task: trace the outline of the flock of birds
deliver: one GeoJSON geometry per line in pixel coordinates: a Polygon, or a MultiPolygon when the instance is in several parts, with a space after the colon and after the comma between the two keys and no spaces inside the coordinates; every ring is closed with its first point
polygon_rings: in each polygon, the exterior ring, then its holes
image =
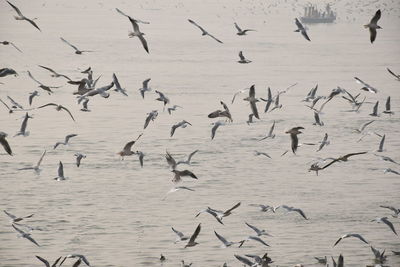
{"type": "MultiPolygon", "coordinates": [[[[72,94],[77,96],[77,102],[82,105],[81,112],[91,112],[87,103],[97,95],[108,99],[111,89],[127,97],[129,92],[120,85],[117,75],[113,74],[111,83],[102,87],[96,86],[99,78],[93,79],[93,70],[89,68],[81,72],[85,77],[76,81],[48,67],[39,65],[39,67],[50,72],[52,77],[66,79],[68,83],[79,88],[72,94]]],[[[320,116],[325,105],[339,95],[352,106],[351,112],[359,112],[361,106],[366,102],[366,96],[361,100],[360,93],[353,95],[347,90],[340,87],[336,88],[327,96],[317,95],[318,85],[305,96],[304,101],[311,104],[306,106],[314,113],[314,125],[324,126],[320,116]],[[318,109],[316,106],[319,101],[323,102],[318,109]]],[[[29,111],[53,107],[57,111],[62,111],[67,115],[64,119],[70,119],[75,122],[75,118],[68,108],[56,103],[49,103],[33,107],[34,101],[41,94],[36,89],[28,95],[28,102],[30,107],[26,108],[9,96],[4,100],[0,100],[10,114],[17,112],[25,112],[20,130],[14,136],[29,136],[28,125],[29,120],[33,118],[29,111]]],[[[247,124],[253,123],[254,118],[260,119],[259,105],[261,101],[265,103],[264,113],[273,111],[282,107],[279,97],[297,84],[293,84],[285,90],[278,92],[274,97],[269,87],[267,91],[267,99],[256,97],[256,89],[254,84],[233,94],[231,105],[239,95],[246,94],[244,100],[250,105],[250,112],[247,124]]],[[[192,159],[199,150],[196,150],[189,154],[186,160],[176,161],[171,153],[166,150],[165,159],[173,174],[172,181],[175,186],[165,195],[164,201],[169,194],[182,190],[194,191],[194,188],[179,185],[185,178],[199,179],[191,170],[177,168],[183,165],[190,166],[192,159]]],[[[242,246],[250,241],[266,248],[270,246],[262,237],[271,235],[264,230],[245,221],[246,226],[255,233],[239,241],[231,241],[214,230],[215,237],[221,242],[221,247],[242,246]]],[[[41,229],[22,223],[29,220],[34,214],[21,217],[11,214],[8,210],[3,211],[10,220],[12,228],[22,237],[36,245],[40,246],[30,232],[41,229]]],[[[330,144],[327,132],[319,143],[299,143],[299,136],[305,128],[301,126],[296,126],[284,132],[289,135],[291,144],[290,149],[283,152],[282,156],[289,152],[295,154],[301,145],[314,145],[318,146],[317,152],[330,144]]],[[[219,127],[233,122],[233,117],[226,102],[220,101],[222,108],[209,113],[207,118],[220,120],[214,122],[210,130],[212,140],[216,138],[219,127]]],[[[317,175],[327,168],[368,153],[367,151],[361,151],[346,154],[342,156],[317,160],[311,164],[308,171],[315,171],[317,175]]],[[[139,24],[150,24],[148,22],[133,18],[116,7],[118,13],[129,19],[134,30],[128,34],[130,38],[137,37],[146,53],[150,53],[149,45],[145,38],[145,34],[139,29],[139,24]]],[[[357,233],[347,233],[340,237],[333,245],[334,247],[347,238],[356,238],[370,246],[375,259],[376,266],[384,266],[387,256],[384,251],[380,251],[374,247],[361,235],[357,233]]],[[[245,266],[269,266],[274,262],[266,253],[262,255],[247,254],[243,256],[235,254],[234,257],[245,266]]],[[[86,256],[77,253],[59,257],[53,264],[36,254],[36,258],[46,266],[51,267],[61,266],[68,258],[77,259],[72,266],[77,267],[82,263],[91,266],[86,256]]],[[[184,248],[194,247],[198,245],[197,238],[201,232],[201,223],[199,223],[191,235],[186,235],[171,226],[172,231],[177,237],[174,243],[185,242],[184,248]]],[[[240,201],[229,209],[225,210],[220,210],[208,207],[198,213],[195,217],[205,214],[211,215],[219,224],[224,225],[223,219],[233,214],[241,205],[240,201]]],[[[143,134],[135,139],[128,141],[119,153],[122,161],[125,157],[136,155],[139,159],[140,167],[144,166],[145,153],[138,150],[134,151],[133,147],[143,134]]],[[[296,213],[305,220],[310,220],[302,209],[286,205],[282,205],[275,207],[262,204],[251,204],[259,208],[261,212],[270,212],[274,213],[279,210],[296,213]]],[[[382,12],[378,9],[368,24],[364,25],[369,31],[371,44],[376,40],[378,29],[382,29],[378,24],[382,12]]],[[[163,112],[167,111],[170,116],[182,106],[172,105],[168,95],[158,90],[154,91],[159,97],[155,99],[163,104],[163,112]]],[[[23,15],[19,8],[10,2],[6,1],[16,13],[15,20],[24,20],[40,31],[42,31],[34,20],[23,15]]],[[[28,75],[46,94],[52,95],[55,89],[60,87],[46,85],[35,78],[30,71],[26,71],[28,75]]],[[[10,145],[8,135],[4,132],[0,132],[0,143],[8,155],[13,156],[12,146],[10,145]]],[[[206,36],[222,44],[223,42],[205,29],[192,19],[187,20],[201,31],[202,36],[206,36]]],[[[143,130],[156,120],[159,114],[159,110],[153,110],[145,116],[143,130]]],[[[389,217],[377,217],[373,222],[382,223],[397,236],[396,230],[389,217]]],[[[171,126],[170,138],[180,129],[193,125],[189,121],[183,120],[171,126]]],[[[377,95],[378,90],[357,77],[354,77],[355,81],[363,86],[361,90],[377,95]]],[[[39,174],[41,170],[40,165],[48,151],[44,150],[35,166],[20,168],[19,170],[32,170],[39,174]]],[[[305,26],[296,18],[295,21],[296,29],[307,41],[311,41],[305,26]]],[[[142,98],[152,90],[149,84],[151,79],[145,79],[139,91],[142,98]]],[[[65,139],[54,144],[53,150],[66,145],[78,134],[68,134],[65,139]]],[[[63,163],[59,161],[57,175],[53,180],[60,181],[66,180],[63,163]]],[[[95,52],[91,50],[82,50],[60,36],[61,41],[71,47],[77,55],[88,52],[95,52]]],[[[274,120],[269,130],[259,141],[276,138],[274,131],[276,123],[274,120]]],[[[368,134],[365,130],[374,120],[362,124],[356,131],[361,135],[359,142],[368,134]]],[[[16,71],[10,68],[1,68],[0,77],[11,75],[19,76],[16,71]]],[[[238,36],[244,36],[255,29],[243,29],[238,24],[234,23],[238,36]]],[[[385,106],[384,115],[391,116],[395,113],[391,110],[391,99],[389,95],[385,106]]],[[[400,214],[400,209],[392,206],[380,206],[393,212],[391,217],[398,218],[400,214]]],[[[252,62],[240,50],[238,64],[248,64],[252,62]]],[[[338,259],[332,258],[333,266],[344,267],[344,258],[341,254],[338,259]]],[[[379,154],[373,154],[382,160],[396,165],[400,165],[390,157],[379,154]]],[[[377,153],[384,152],[385,135],[373,133],[381,137],[377,153]]],[[[87,157],[81,153],[75,153],[76,166],[81,167],[81,161],[87,157]]],[[[329,266],[329,260],[326,256],[315,258],[318,263],[329,266]]],[[[374,106],[370,116],[375,117],[380,116],[378,110],[379,100],[374,106]]],[[[22,52],[12,41],[2,41],[1,44],[13,46],[17,51],[22,52]]],[[[384,172],[400,175],[399,171],[387,167],[384,172]]],[[[400,81],[400,74],[396,74],[388,68],[387,70],[396,80],[400,81]]],[[[255,151],[255,156],[263,156],[271,158],[266,152],[255,151]]],[[[161,255],[159,260],[162,264],[167,260],[167,256],[161,255]]],[[[185,267],[193,265],[182,260],[181,265],[185,267]]],[[[400,256],[400,251],[393,251],[394,255],[400,256]]],[[[229,266],[225,262],[222,266],[229,266]]],[[[300,264],[295,266],[304,266],[300,264]]]]}

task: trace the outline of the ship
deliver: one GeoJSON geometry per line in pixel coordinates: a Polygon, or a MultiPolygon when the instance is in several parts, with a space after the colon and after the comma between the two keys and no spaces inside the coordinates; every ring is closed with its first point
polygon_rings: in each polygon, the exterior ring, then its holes
{"type": "Polygon", "coordinates": [[[317,7],[313,5],[309,5],[305,7],[304,12],[304,16],[300,18],[301,22],[306,23],[304,24],[323,23],[333,23],[336,19],[336,13],[333,12],[329,4],[327,4],[325,8],[325,11],[321,11],[317,9],[317,7]]]}

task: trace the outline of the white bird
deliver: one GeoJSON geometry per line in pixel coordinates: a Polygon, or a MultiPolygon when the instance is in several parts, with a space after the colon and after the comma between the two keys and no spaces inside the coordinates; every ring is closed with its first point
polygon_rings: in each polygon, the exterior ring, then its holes
{"type": "Polygon", "coordinates": [[[75,46],[71,44],[71,43],[64,39],[65,38],[60,37],[61,40],[65,43],[71,47],[75,50],[75,54],[78,54],[79,55],[83,53],[84,52],[94,52],[91,50],[80,50],[75,46]]]}
{"type": "Polygon", "coordinates": [[[268,246],[269,248],[269,245],[263,240],[259,237],[257,236],[248,236],[248,237],[240,242],[241,244],[240,243],[239,248],[243,246],[243,244],[247,241],[253,240],[258,242],[264,245],[264,246],[268,246]]]}
{"type": "Polygon", "coordinates": [[[149,113],[146,114],[148,115],[145,120],[144,129],[146,129],[150,122],[150,121],[154,121],[157,117],[158,115],[158,111],[156,110],[154,110],[149,113]]]}
{"type": "Polygon", "coordinates": [[[175,229],[173,228],[175,227],[171,227],[171,228],[173,231],[177,236],[177,237],[174,243],[181,242],[179,241],[184,241],[189,239],[189,237],[184,235],[182,232],[178,231],[175,229]]]}
{"type": "Polygon", "coordinates": [[[328,135],[326,132],[323,139],[320,143],[320,145],[317,151],[317,152],[321,150],[322,150],[323,147],[329,145],[330,143],[330,141],[328,141],[328,135]]]}
{"type": "Polygon", "coordinates": [[[239,242],[232,242],[228,241],[222,236],[215,231],[214,232],[216,236],[223,244],[221,246],[222,248],[226,248],[231,246],[239,242]]]}
{"type": "Polygon", "coordinates": [[[250,88],[249,92],[249,96],[245,98],[244,99],[244,100],[249,101],[251,108],[252,112],[257,119],[260,119],[258,113],[257,107],[255,103],[260,101],[255,97],[255,85],[252,85],[250,88]]]}
{"type": "Polygon", "coordinates": [[[113,74],[113,82],[115,86],[115,87],[114,91],[119,92],[126,96],[128,96],[128,94],[127,94],[125,89],[121,87],[121,86],[116,75],[115,74],[114,72],[113,74]]]}
{"type": "Polygon", "coordinates": [[[298,29],[295,30],[295,32],[301,32],[301,33],[306,40],[311,41],[307,34],[306,30],[300,21],[296,18],[295,19],[295,23],[298,28],[298,29]]]}
{"type": "Polygon", "coordinates": [[[62,181],[67,179],[66,178],[64,175],[63,163],[60,161],[59,160],[58,175],[58,176],[54,178],[54,180],[58,181],[62,181]]]}
{"type": "Polygon", "coordinates": [[[142,84],[142,88],[139,89],[139,90],[141,94],[143,99],[144,99],[145,92],[147,92],[151,91],[151,89],[148,85],[149,81],[150,83],[151,78],[147,78],[149,79],[144,80],[142,84]]]}
{"type": "Polygon", "coordinates": [[[369,24],[365,25],[364,26],[364,27],[369,29],[370,34],[370,38],[371,44],[375,41],[377,33],[376,29],[383,29],[378,25],[377,25],[379,18],[380,20],[381,14],[381,9],[377,10],[374,16],[371,20],[369,24]]]}
{"type": "Polygon", "coordinates": [[[357,238],[363,242],[367,244],[370,244],[359,234],[354,234],[350,233],[352,234],[346,234],[342,236],[337,240],[333,246],[336,246],[341,240],[351,237],[357,238]]]}
{"type": "Polygon", "coordinates": [[[30,71],[27,71],[29,77],[34,81],[40,85],[38,87],[46,91],[49,95],[54,92],[50,89],[55,88],[60,88],[60,86],[51,86],[45,85],[39,81],[35,78],[33,76],[30,71]]]}
{"type": "Polygon", "coordinates": [[[275,134],[273,134],[273,133],[275,126],[275,121],[274,119],[272,126],[271,126],[269,131],[267,135],[259,140],[260,141],[264,140],[268,138],[272,138],[271,139],[275,138],[275,134]]]}
{"type": "Polygon", "coordinates": [[[176,129],[180,127],[182,128],[186,128],[188,124],[189,125],[193,126],[192,125],[192,124],[185,120],[182,120],[182,121],[175,124],[171,127],[170,137],[173,137],[174,134],[176,129]]]}
{"type": "Polygon", "coordinates": [[[29,119],[34,117],[30,116],[29,116],[27,112],[26,112],[25,116],[21,125],[19,132],[18,131],[14,137],[16,136],[20,136],[21,135],[25,137],[29,135],[29,131],[26,131],[28,120],[29,119]]]}
{"type": "Polygon", "coordinates": [[[383,223],[387,225],[392,231],[393,233],[397,235],[397,233],[394,227],[392,222],[389,221],[387,217],[379,217],[370,221],[372,222],[383,223]]]}
{"type": "Polygon", "coordinates": [[[375,93],[375,95],[378,91],[377,89],[371,86],[360,79],[356,77],[353,78],[357,81],[356,82],[361,84],[364,86],[360,89],[366,91],[373,93],[375,93]]]}
{"type": "Polygon", "coordinates": [[[201,222],[197,227],[193,234],[191,236],[188,242],[185,246],[184,248],[196,246],[199,243],[195,242],[195,241],[199,234],[201,230],[201,222]]]}
{"type": "Polygon", "coordinates": [[[39,96],[39,92],[35,90],[36,91],[31,92],[29,95],[29,96],[28,100],[30,105],[31,105],[34,97],[39,96]]]}
{"type": "Polygon", "coordinates": [[[53,103],[49,103],[38,107],[37,109],[43,108],[49,106],[55,106],[55,109],[58,111],[65,110],[70,116],[75,123],[75,120],[72,114],[68,109],[61,105],[53,103]]]}
{"type": "Polygon", "coordinates": [[[236,34],[240,36],[246,35],[247,32],[252,31],[256,31],[252,29],[247,29],[243,30],[239,27],[237,23],[235,21],[234,25],[238,32],[236,34]]]}
{"type": "Polygon", "coordinates": [[[40,165],[46,153],[46,151],[45,149],[35,166],[30,167],[26,167],[18,169],[19,170],[34,170],[38,175],[41,172],[40,165]]]}
{"type": "Polygon", "coordinates": [[[75,153],[74,155],[76,158],[76,163],[77,167],[80,167],[81,161],[82,159],[86,158],[86,155],[79,153],[75,153]]]}
{"type": "Polygon", "coordinates": [[[16,216],[10,213],[5,210],[3,210],[6,215],[11,218],[11,223],[16,223],[21,221],[27,218],[30,218],[35,215],[33,214],[31,214],[27,216],[19,217],[16,216]]]}
{"type": "Polygon", "coordinates": [[[27,21],[40,31],[42,30],[38,27],[38,26],[33,20],[28,18],[24,16],[21,12],[16,6],[12,4],[8,1],[6,2],[15,10],[18,15],[19,16],[15,16],[13,17],[17,20],[25,20],[27,21]]]}
{"type": "Polygon", "coordinates": [[[383,146],[384,148],[385,136],[386,135],[383,135],[379,144],[379,148],[378,148],[377,152],[383,152],[384,151],[383,146]]]}
{"type": "Polygon", "coordinates": [[[159,94],[159,97],[155,100],[160,101],[164,103],[164,108],[165,110],[165,106],[170,102],[169,98],[165,96],[165,94],[157,90],[154,91],[158,94],[159,94]]]}
{"type": "Polygon", "coordinates": [[[78,97],[78,104],[79,104],[88,97],[90,96],[91,97],[97,95],[99,95],[104,98],[107,98],[111,95],[106,91],[108,91],[114,86],[114,82],[109,83],[111,84],[105,86],[94,89],[91,89],[85,93],[78,97]]]}
{"type": "Polygon", "coordinates": [[[182,107],[178,105],[174,105],[171,107],[167,108],[168,113],[171,115],[172,113],[172,111],[174,111],[178,108],[182,108],[182,107]]]}
{"type": "Polygon", "coordinates": [[[64,142],[57,142],[53,147],[53,149],[55,149],[60,145],[66,145],[68,144],[70,139],[78,135],[76,134],[70,134],[66,136],[65,135],[65,139],[64,142]]]}
{"type": "Polygon", "coordinates": [[[210,34],[203,28],[195,22],[193,20],[189,19],[188,20],[189,22],[199,28],[202,32],[202,36],[206,36],[207,35],[209,36],[216,41],[220,43],[224,43],[212,35],[210,34]]]}
{"type": "Polygon", "coordinates": [[[67,76],[59,73],[48,67],[43,66],[41,65],[37,65],[40,67],[47,70],[52,73],[51,77],[56,77],[54,78],[63,77],[65,78],[70,81],[72,80],[67,76]]]}
{"type": "Polygon", "coordinates": [[[255,149],[254,154],[255,156],[259,156],[262,155],[271,159],[272,159],[268,154],[264,152],[260,152],[256,150],[255,149]]]}
{"type": "Polygon", "coordinates": [[[122,151],[118,152],[117,154],[121,156],[121,160],[125,159],[124,158],[124,156],[130,156],[136,153],[131,150],[132,148],[132,147],[136,142],[143,134],[142,132],[136,139],[136,140],[131,141],[125,144],[125,145],[122,151]]]}
{"type": "Polygon", "coordinates": [[[176,163],[176,165],[183,164],[191,165],[191,161],[192,157],[200,150],[196,150],[194,151],[188,155],[187,160],[179,161],[176,163]]]}
{"type": "Polygon", "coordinates": [[[257,236],[267,235],[268,236],[272,236],[265,231],[266,230],[261,230],[254,226],[249,224],[250,223],[245,222],[246,225],[256,232],[257,236]]]}
{"type": "Polygon", "coordinates": [[[308,220],[308,219],[305,214],[301,209],[296,208],[287,206],[288,205],[282,205],[280,206],[276,209],[280,208],[284,208],[287,212],[296,212],[300,214],[304,219],[308,220]]]}
{"type": "Polygon", "coordinates": [[[165,200],[168,195],[172,193],[176,192],[180,190],[195,191],[194,189],[184,186],[176,186],[172,188],[166,193],[165,197],[161,200],[165,200]]]}
{"type": "Polygon", "coordinates": [[[84,255],[80,254],[72,254],[65,256],[63,260],[60,264],[60,266],[62,265],[64,261],[68,258],[77,258],[84,262],[87,266],[90,266],[90,264],[86,257],[84,255]]]}
{"type": "Polygon", "coordinates": [[[19,232],[19,237],[22,237],[27,239],[33,243],[38,246],[41,246],[32,238],[30,233],[27,233],[18,228],[13,224],[12,223],[12,227],[18,232],[19,232]]]}
{"type": "Polygon", "coordinates": [[[211,140],[213,140],[215,136],[217,130],[219,126],[225,125],[226,124],[222,121],[218,121],[212,124],[215,126],[212,127],[211,132],[211,140]]]}

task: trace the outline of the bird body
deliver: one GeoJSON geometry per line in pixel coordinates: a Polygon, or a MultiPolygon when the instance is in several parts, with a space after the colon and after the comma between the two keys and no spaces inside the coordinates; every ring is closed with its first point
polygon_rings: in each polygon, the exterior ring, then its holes
{"type": "Polygon", "coordinates": [[[371,20],[369,24],[364,25],[364,27],[369,29],[370,35],[370,40],[371,44],[375,41],[377,33],[376,29],[383,29],[377,24],[381,16],[381,9],[377,10],[374,16],[371,20]]]}

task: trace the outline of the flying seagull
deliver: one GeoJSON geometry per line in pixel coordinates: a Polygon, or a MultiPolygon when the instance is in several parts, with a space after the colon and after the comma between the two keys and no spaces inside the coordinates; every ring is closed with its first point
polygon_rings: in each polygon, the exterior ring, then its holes
{"type": "Polygon", "coordinates": [[[175,124],[171,127],[170,137],[173,137],[174,134],[176,129],[180,127],[182,128],[186,128],[188,124],[189,125],[193,126],[192,125],[192,124],[185,120],[182,120],[182,121],[175,124]]]}
{"type": "Polygon", "coordinates": [[[28,136],[29,135],[29,131],[26,131],[28,120],[29,119],[34,117],[30,116],[29,116],[27,112],[26,113],[22,123],[19,131],[15,136],[20,136],[20,135],[24,136],[28,136]]]}
{"type": "Polygon", "coordinates": [[[276,209],[280,208],[284,208],[286,211],[291,212],[296,212],[300,214],[305,220],[309,220],[308,219],[302,210],[298,208],[290,207],[286,205],[282,205],[280,206],[276,209]]]}
{"type": "Polygon", "coordinates": [[[387,225],[392,231],[393,233],[397,235],[397,233],[392,223],[392,222],[389,221],[387,217],[379,217],[381,218],[377,218],[373,220],[370,221],[372,222],[383,223],[387,225]]]}
{"type": "Polygon", "coordinates": [[[257,119],[260,119],[259,116],[256,104],[259,100],[255,97],[255,85],[252,85],[250,88],[249,92],[249,96],[243,99],[250,102],[250,104],[252,112],[257,119]]]}
{"type": "Polygon", "coordinates": [[[337,240],[333,246],[335,246],[342,240],[350,237],[354,237],[357,238],[363,242],[367,244],[369,244],[360,234],[356,234],[350,233],[351,234],[346,234],[342,236],[337,240]]]}
{"type": "Polygon", "coordinates": [[[356,77],[353,78],[357,81],[356,82],[361,84],[364,86],[360,89],[366,91],[373,93],[377,93],[378,91],[377,89],[371,86],[360,79],[356,77]]]}
{"type": "Polygon", "coordinates": [[[19,170],[33,170],[37,173],[40,173],[41,169],[40,170],[40,165],[46,153],[46,151],[45,149],[38,161],[36,165],[31,167],[27,167],[18,169],[19,170]]]}
{"type": "Polygon", "coordinates": [[[381,16],[381,9],[377,10],[374,16],[371,20],[369,24],[365,25],[364,26],[364,27],[369,29],[370,33],[370,38],[371,44],[375,41],[377,33],[376,29],[382,29],[377,23],[381,16]]]}
{"type": "Polygon", "coordinates": [[[220,43],[224,43],[212,35],[210,34],[203,28],[195,22],[193,20],[189,19],[188,20],[189,22],[199,28],[202,32],[202,36],[206,36],[207,35],[209,36],[216,41],[220,43]]]}
{"type": "Polygon", "coordinates": [[[142,88],[139,89],[139,90],[141,94],[143,99],[144,99],[145,92],[147,92],[151,91],[151,89],[148,85],[148,84],[151,79],[152,78],[147,78],[149,79],[144,80],[142,84],[142,88]]]}
{"type": "Polygon", "coordinates": [[[386,206],[382,205],[379,207],[384,208],[385,208],[390,210],[394,212],[394,215],[392,215],[393,217],[398,218],[398,217],[400,214],[400,209],[396,208],[392,206],[386,206]]]}
{"type": "Polygon", "coordinates": [[[267,99],[261,98],[259,98],[265,102],[267,102],[265,108],[264,112],[266,113],[271,105],[273,101],[272,95],[270,87],[268,87],[267,99]]]}
{"type": "Polygon", "coordinates": [[[150,122],[150,121],[154,121],[157,117],[158,115],[158,111],[156,110],[154,110],[149,113],[146,114],[148,115],[145,120],[144,129],[146,129],[150,122]]]}
{"type": "Polygon", "coordinates": [[[10,213],[5,210],[3,210],[5,214],[11,218],[11,222],[14,223],[20,222],[21,221],[27,218],[31,218],[34,214],[31,214],[27,216],[22,217],[18,217],[10,213]]]}
{"type": "Polygon", "coordinates": [[[7,41],[0,41],[0,44],[7,45],[11,45],[20,52],[22,53],[22,52],[14,43],[7,41]]]}
{"type": "MultiPolygon", "coordinates": [[[[141,42],[143,47],[148,54],[149,52],[149,50],[147,42],[144,37],[145,34],[140,31],[138,24],[139,20],[134,19],[131,17],[127,15],[117,8],[116,7],[116,11],[129,19],[133,27],[133,32],[129,32],[128,36],[131,38],[134,37],[138,37],[141,42]]],[[[142,22],[143,23],[142,21],[139,22],[142,22]]],[[[147,22],[146,24],[148,24],[147,22]]]]}
{"type": "Polygon", "coordinates": [[[328,140],[328,135],[329,134],[325,133],[323,140],[322,140],[318,149],[317,152],[321,150],[322,150],[323,147],[330,144],[330,142],[328,140]]]}
{"type": "Polygon", "coordinates": [[[338,158],[334,159],[329,163],[323,167],[321,168],[324,169],[328,167],[334,163],[337,162],[343,162],[341,161],[345,162],[349,160],[347,159],[352,156],[364,154],[368,153],[366,152],[356,152],[358,153],[353,153],[347,154],[343,156],[341,156],[338,158]]]}
{"type": "Polygon", "coordinates": [[[19,237],[22,237],[27,239],[33,243],[38,246],[41,246],[32,238],[30,233],[27,233],[18,228],[13,224],[12,223],[12,227],[18,232],[19,232],[19,237]]]}
{"type": "Polygon", "coordinates": [[[378,113],[378,109],[379,101],[377,101],[374,106],[373,109],[372,113],[368,115],[372,116],[376,116],[375,117],[379,116],[378,113]]]}
{"type": "Polygon", "coordinates": [[[115,74],[114,72],[113,75],[113,80],[115,87],[114,91],[119,92],[126,96],[128,96],[125,89],[121,87],[121,86],[116,75],[115,74]]]}
{"type": "Polygon", "coordinates": [[[170,116],[171,114],[172,116],[172,111],[174,111],[178,108],[182,108],[182,107],[178,105],[174,105],[171,107],[167,108],[167,110],[170,116]]]}
{"type": "Polygon", "coordinates": [[[239,242],[232,242],[228,241],[222,236],[215,231],[214,232],[216,236],[223,244],[221,246],[222,248],[226,248],[231,246],[239,242]]]}
{"type": "Polygon", "coordinates": [[[174,177],[172,181],[175,183],[177,183],[181,181],[182,180],[181,177],[188,176],[189,176],[194,179],[198,179],[196,175],[192,172],[188,170],[179,171],[174,169],[171,171],[174,173],[174,177]]]}
{"type": "Polygon", "coordinates": [[[240,50],[239,55],[240,60],[236,62],[243,64],[251,63],[252,61],[245,58],[242,51],[241,52],[240,50]]]}
{"type": "Polygon", "coordinates": [[[86,155],[79,153],[75,153],[74,155],[76,158],[76,163],[77,167],[80,167],[81,161],[82,159],[86,158],[86,155]]]}
{"type": "Polygon", "coordinates": [[[46,267],[57,267],[58,262],[60,261],[62,257],[59,257],[51,266],[47,260],[41,257],[36,255],[37,260],[38,259],[45,264],[46,267]]]}
{"type": "Polygon", "coordinates": [[[24,16],[21,12],[16,6],[12,4],[8,1],[6,2],[15,10],[18,15],[19,16],[15,16],[13,17],[17,20],[25,20],[32,24],[32,25],[40,31],[41,31],[41,30],[33,20],[28,18],[24,16]]]}
{"type": "Polygon", "coordinates": [[[80,50],[75,46],[71,44],[71,43],[64,39],[65,38],[60,37],[61,40],[65,43],[71,47],[75,50],[75,54],[78,54],[79,55],[83,53],[84,52],[94,52],[90,50],[80,50]]]}
{"type": "Polygon", "coordinates": [[[234,25],[238,32],[236,34],[240,36],[246,35],[247,32],[252,31],[256,31],[252,29],[247,29],[243,30],[239,27],[237,23],[235,21],[234,25]]]}
{"type": "Polygon", "coordinates": [[[385,107],[385,111],[382,112],[385,114],[389,114],[391,115],[395,113],[392,111],[391,110],[391,97],[389,96],[386,101],[385,107]]]}
{"type": "Polygon", "coordinates": [[[165,94],[157,90],[154,91],[160,96],[155,100],[163,102],[164,106],[163,108],[165,109],[165,106],[170,102],[169,98],[165,96],[165,94]]]}
{"type": "Polygon", "coordinates": [[[188,247],[192,247],[197,245],[199,243],[195,242],[195,241],[199,234],[201,230],[201,222],[197,227],[193,234],[191,236],[188,242],[185,246],[184,248],[188,247]]]}
{"type": "Polygon", "coordinates": [[[171,227],[171,228],[173,231],[177,236],[177,237],[174,243],[176,243],[180,241],[184,241],[189,239],[190,238],[186,236],[181,232],[175,229],[173,228],[175,227],[171,227]]]}
{"type": "Polygon", "coordinates": [[[295,30],[295,32],[301,32],[301,33],[306,40],[311,41],[307,34],[306,30],[300,21],[296,18],[295,19],[295,23],[298,28],[298,29],[295,30]]]}
{"type": "Polygon", "coordinates": [[[54,178],[54,180],[58,181],[62,181],[67,179],[66,178],[64,175],[63,163],[60,161],[59,160],[58,175],[58,176],[54,178]]]}
{"type": "Polygon", "coordinates": [[[48,67],[43,66],[41,65],[37,65],[40,67],[47,70],[52,73],[51,76],[52,77],[58,78],[59,77],[63,77],[70,81],[72,80],[67,76],[59,73],[48,67]]]}
{"type": "Polygon", "coordinates": [[[192,157],[200,150],[196,150],[194,151],[188,155],[187,160],[178,161],[176,164],[176,165],[183,164],[191,165],[191,161],[192,157]]]}
{"type": "Polygon", "coordinates": [[[245,222],[246,225],[256,232],[257,236],[267,235],[268,236],[272,236],[265,231],[266,230],[261,230],[254,226],[249,224],[250,223],[245,222]]]}
{"type": "Polygon", "coordinates": [[[221,105],[223,106],[224,110],[217,110],[209,114],[208,117],[209,118],[226,117],[230,121],[232,122],[233,120],[231,114],[227,105],[222,101],[220,101],[221,105]]]}
{"type": "Polygon", "coordinates": [[[256,150],[255,149],[254,154],[255,156],[259,156],[262,155],[271,159],[272,159],[268,154],[264,152],[260,152],[256,150]]]}
{"type": "Polygon", "coordinates": [[[3,132],[0,131],[0,142],[3,147],[7,153],[11,156],[12,156],[12,150],[7,140],[6,141],[7,134],[3,132]]]}
{"type": "Polygon", "coordinates": [[[43,108],[49,106],[55,106],[57,111],[65,110],[70,116],[74,122],[75,120],[71,113],[68,109],[61,105],[53,103],[49,103],[38,107],[37,109],[43,108]]]}
{"type": "Polygon", "coordinates": [[[136,139],[136,140],[131,141],[127,143],[126,144],[123,149],[123,150],[118,153],[116,153],[120,155],[122,160],[124,159],[124,156],[130,156],[136,153],[131,150],[132,147],[135,143],[143,134],[141,133],[136,139]]]}
{"type": "Polygon", "coordinates": [[[289,134],[290,134],[291,140],[291,148],[293,153],[296,154],[297,149],[299,145],[298,143],[298,139],[297,135],[303,133],[299,130],[304,129],[303,127],[299,126],[300,127],[295,127],[285,132],[289,134]]]}
{"type": "Polygon", "coordinates": [[[48,92],[49,95],[54,92],[50,89],[55,88],[60,88],[60,86],[48,86],[43,84],[39,81],[33,77],[33,75],[29,72],[31,71],[27,71],[29,77],[37,83],[39,84],[39,88],[40,88],[48,92]]]}

